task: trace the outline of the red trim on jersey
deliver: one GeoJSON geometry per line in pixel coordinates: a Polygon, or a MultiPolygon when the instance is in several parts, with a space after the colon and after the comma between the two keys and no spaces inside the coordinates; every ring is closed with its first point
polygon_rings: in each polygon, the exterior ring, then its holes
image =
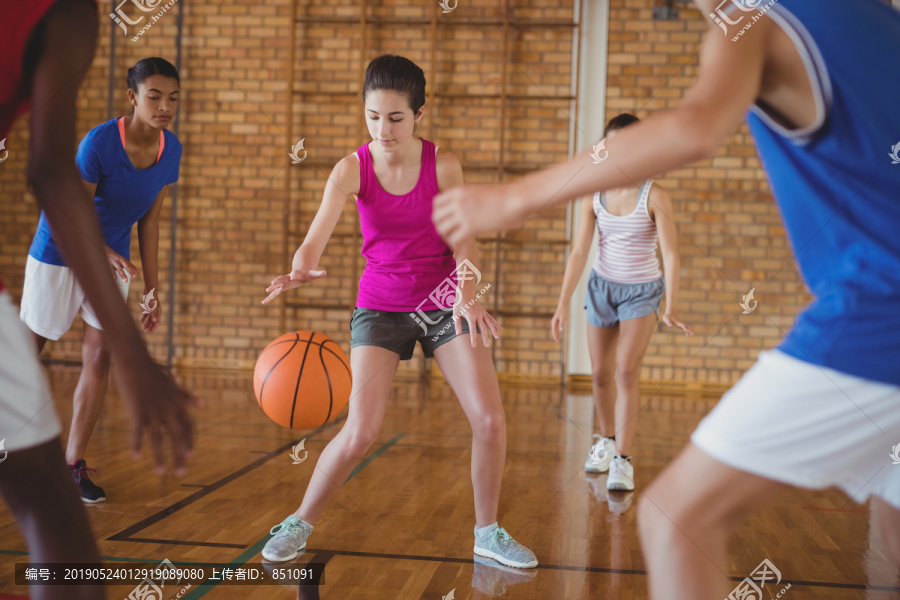
{"type": "MultiPolygon", "coordinates": [[[[119,117],[117,121],[120,137],[122,144],[124,150],[125,147],[125,130],[124,117],[119,117]]],[[[159,151],[156,159],[156,163],[158,163],[163,153],[164,146],[165,142],[164,134],[163,130],[160,130],[159,151]]]]}

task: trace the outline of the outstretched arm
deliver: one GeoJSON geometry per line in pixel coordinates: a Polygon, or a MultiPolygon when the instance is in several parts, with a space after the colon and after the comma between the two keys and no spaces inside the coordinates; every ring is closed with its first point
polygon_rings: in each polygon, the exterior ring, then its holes
{"type": "Polygon", "coordinates": [[[262,300],[262,304],[268,304],[283,291],[295,288],[327,275],[327,271],[315,269],[340,217],[343,209],[349,196],[358,194],[360,186],[359,163],[353,155],[340,159],[327,181],[321,205],[302,244],[295,252],[290,273],[276,277],[266,289],[267,297],[262,300]]]}
{"type": "Polygon", "coordinates": [[[707,34],[702,51],[699,77],[678,108],[657,115],[623,130],[605,144],[608,154],[598,165],[587,149],[568,161],[531,174],[515,182],[501,185],[477,185],[463,186],[442,194],[435,200],[434,221],[441,234],[453,246],[469,236],[522,226],[528,218],[545,207],[557,206],[578,197],[609,189],[634,185],[655,175],[690,163],[711,155],[737,127],[748,109],[759,95],[765,57],[765,39],[772,24],[765,18],[736,44],[719,35],[717,30],[707,34]]]}

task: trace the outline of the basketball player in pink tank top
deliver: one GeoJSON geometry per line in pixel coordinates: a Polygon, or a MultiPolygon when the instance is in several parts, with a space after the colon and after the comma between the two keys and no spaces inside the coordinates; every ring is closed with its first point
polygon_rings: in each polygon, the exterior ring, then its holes
{"type": "Polygon", "coordinates": [[[302,245],[295,253],[291,273],[277,277],[267,289],[266,304],[284,290],[296,288],[327,275],[317,265],[348,198],[353,197],[359,210],[366,268],[360,280],[357,304],[351,322],[351,367],[354,375],[347,422],[323,451],[299,508],[275,528],[261,555],[268,561],[288,561],[304,548],[314,524],[333,496],[371,447],[380,430],[394,374],[400,362],[411,357],[417,340],[427,357],[433,356],[459,399],[473,430],[472,467],[476,519],[474,552],[514,568],[533,568],[538,564],[534,554],[497,525],[497,513],[506,449],[505,417],[490,350],[488,331],[498,340],[500,325],[477,301],[480,294],[468,280],[479,254],[473,237],[461,244],[455,255],[441,239],[431,221],[432,200],[437,194],[464,183],[460,161],[452,154],[415,135],[415,127],[424,115],[425,83],[424,71],[404,57],[384,55],[369,63],[362,94],[371,141],[337,163],[326,185],[323,201],[302,245]],[[451,321],[448,304],[441,299],[454,296],[451,321]],[[444,286],[450,288],[447,294],[435,293],[444,286]]]}
{"type": "MultiPolygon", "coordinates": [[[[551,322],[551,332],[557,343],[569,316],[570,300],[588,259],[595,226],[600,232],[600,247],[591,273],[585,300],[588,326],[587,336],[592,366],[593,395],[598,427],[584,469],[590,473],[609,472],[605,487],[613,491],[633,491],[634,471],[631,461],[631,448],[636,428],[640,401],[638,388],[642,361],[657,323],[661,296],[666,295],[666,310],[662,318],[667,326],[680,328],[687,335],[693,335],[691,328],[679,320],[677,313],[680,263],[671,201],[666,191],[649,180],[640,185],[617,189],[582,200],[579,226],[565,272],[557,310],[551,322]],[[658,241],[665,269],[663,278],[656,252],[658,241]]],[[[621,114],[606,124],[605,139],[612,139],[618,131],[640,121],[635,115],[621,114]]],[[[630,505],[630,496],[607,495],[611,510],[622,511],[630,505]]]]}

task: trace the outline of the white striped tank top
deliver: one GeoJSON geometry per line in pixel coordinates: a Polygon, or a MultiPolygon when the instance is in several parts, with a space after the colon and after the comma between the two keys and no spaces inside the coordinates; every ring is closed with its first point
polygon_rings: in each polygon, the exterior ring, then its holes
{"type": "Polygon", "coordinates": [[[595,193],[593,201],[593,208],[600,237],[599,242],[599,250],[593,268],[596,273],[607,280],[622,283],[644,283],[659,279],[662,275],[656,251],[657,245],[657,234],[656,225],[649,215],[648,208],[648,199],[653,180],[647,180],[642,187],[637,205],[631,214],[624,216],[614,216],[606,210],[601,193],[595,193]]]}

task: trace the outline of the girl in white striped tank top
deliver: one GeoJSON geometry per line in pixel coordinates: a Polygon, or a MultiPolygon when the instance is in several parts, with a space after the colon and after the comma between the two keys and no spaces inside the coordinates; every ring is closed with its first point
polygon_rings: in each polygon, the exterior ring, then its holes
{"type": "MultiPolygon", "coordinates": [[[[638,388],[642,361],[658,319],[657,315],[662,297],[666,295],[665,325],[682,329],[686,335],[693,335],[691,328],[680,321],[676,312],[680,266],[671,199],[662,188],[649,180],[638,186],[612,190],[581,201],[580,220],[567,267],[556,313],[551,322],[552,335],[557,342],[568,318],[571,299],[588,259],[595,224],[600,235],[598,251],[590,276],[585,302],[588,324],[588,341],[592,364],[593,394],[598,426],[585,466],[586,471],[596,473],[608,471],[607,487],[611,490],[634,490],[634,471],[630,456],[640,402],[638,388]],[[665,276],[657,256],[657,242],[660,247],[665,276]]],[[[612,138],[617,131],[639,121],[634,115],[623,114],[611,120],[606,129],[606,139],[612,138]]]]}

